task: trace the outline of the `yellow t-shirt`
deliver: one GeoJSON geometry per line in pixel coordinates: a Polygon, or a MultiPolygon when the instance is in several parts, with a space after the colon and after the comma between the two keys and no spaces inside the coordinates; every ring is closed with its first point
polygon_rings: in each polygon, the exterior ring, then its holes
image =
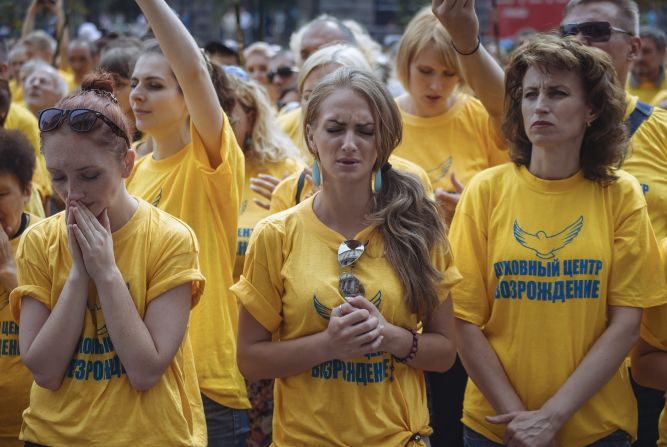
{"type": "MultiPolygon", "coordinates": [[[[6,447],[23,446],[23,442],[18,439],[22,421],[22,412],[28,407],[30,388],[33,381],[32,374],[21,362],[18,342],[19,328],[12,318],[9,303],[9,291],[0,284],[0,394],[4,403],[0,407],[0,445],[6,447]]],[[[15,237],[11,242],[12,251],[15,256],[20,237],[15,237]]],[[[33,225],[41,219],[37,216],[29,215],[28,227],[33,225]]]]}
{"type": "Polygon", "coordinates": [[[31,196],[28,202],[26,202],[24,209],[25,212],[32,214],[41,218],[44,218],[46,214],[44,207],[42,203],[41,198],[36,188],[32,188],[31,196]]]}
{"type": "Polygon", "coordinates": [[[434,188],[440,188],[448,192],[455,192],[450,177],[453,172],[459,181],[466,185],[475,174],[485,169],[509,161],[509,155],[502,138],[498,136],[491,119],[479,100],[463,93],[458,93],[457,99],[449,110],[443,114],[435,117],[421,117],[409,114],[399,106],[403,124],[403,137],[400,145],[395,149],[394,154],[419,165],[426,171],[434,188]]]}
{"type": "MultiPolygon", "coordinates": [[[[623,169],[637,178],[641,184],[648,206],[648,210],[656,237],[660,240],[667,236],[667,110],[655,108],[649,118],[642,123],[630,140],[630,151],[623,165],[623,169]]],[[[637,104],[637,97],[627,96],[626,120],[637,104]]]]}
{"type": "MultiPolygon", "coordinates": [[[[23,413],[22,440],[45,445],[89,445],[124,446],[136,444],[138,439],[145,446],[205,446],[207,438],[203,407],[197,384],[192,352],[187,334],[173,359],[158,383],[147,391],[139,392],[133,389],[112,343],[104,322],[104,315],[93,283],[91,283],[82,334],[62,384],[58,390],[52,391],[33,384],[30,395],[30,407],[23,413]]],[[[200,272],[197,257],[198,247],[194,232],[180,221],[140,200],[138,208],[129,221],[113,234],[114,258],[142,320],[150,303],[164,293],[182,284],[192,283],[192,299],[195,306],[204,285],[204,278],[200,272]]],[[[65,213],[61,212],[31,227],[21,239],[17,253],[18,287],[11,293],[10,304],[13,316],[18,322],[22,297],[29,296],[39,301],[51,310],[56,306],[72,265],[65,222],[65,213]]]]}
{"type": "Polygon", "coordinates": [[[652,82],[649,81],[640,83],[639,85],[633,86],[629,75],[626,85],[626,91],[629,95],[638,97],[640,100],[650,104],[655,104],[655,100],[657,96],[667,91],[667,75],[662,81],[661,85],[657,86],[652,82]]]}
{"type": "MultiPolygon", "coordinates": [[[[617,171],[619,179],[606,188],[584,178],[581,172],[565,180],[545,181],[534,176],[525,168],[508,163],[479,173],[466,188],[457,209],[449,235],[457,262],[464,279],[453,291],[455,316],[480,327],[497,356],[516,392],[528,410],[538,410],[563,385],[607,326],[607,306],[651,307],[666,302],[658,248],[638,182],[624,171],[617,171]]],[[[621,364],[615,376],[567,421],[557,436],[558,445],[572,447],[585,446],[621,428],[635,438],[637,426],[636,404],[626,369],[621,364]]],[[[502,442],[506,426],[490,424],[483,418],[496,412],[470,379],[465,392],[463,424],[496,442],[502,442]]]]}
{"type": "Polygon", "coordinates": [[[12,103],[22,103],[24,100],[24,95],[22,87],[17,81],[16,79],[9,79],[9,86],[12,98],[12,103]]]}
{"type": "MultiPolygon", "coordinates": [[[[296,194],[299,179],[301,175],[301,170],[287,177],[277,185],[272,195],[270,209],[271,214],[285,210],[296,205],[296,194]]],[[[392,165],[392,169],[396,169],[402,172],[413,174],[422,184],[427,194],[431,197],[433,196],[433,189],[428,176],[424,170],[414,163],[391,154],[388,161],[392,165]]],[[[311,184],[307,181],[304,181],[303,187],[300,198],[303,201],[313,193],[311,184]]]]}
{"type": "Polygon", "coordinates": [[[265,217],[269,216],[272,213],[254,203],[253,198],[265,201],[266,199],[250,189],[250,178],[257,177],[260,173],[270,175],[275,177],[281,179],[295,173],[300,173],[303,167],[303,163],[290,159],[275,163],[267,162],[260,165],[254,158],[246,158],[245,163],[245,182],[242,202],[241,202],[237,235],[237,247],[235,264],[234,269],[234,282],[238,281],[243,269],[245,254],[252,231],[256,224],[265,217]]]}
{"type": "Polygon", "coordinates": [[[204,145],[195,128],[191,126],[192,142],[175,154],[165,159],[155,161],[150,154],[137,161],[126,185],[130,193],[143,199],[186,222],[194,231],[200,243],[199,259],[202,272],[207,279],[208,286],[202,297],[200,305],[192,311],[190,332],[200,389],[208,397],[223,405],[233,408],[250,408],[245,383],[236,363],[236,332],[238,321],[238,304],[228,289],[233,284],[233,266],[236,258],[238,217],[244,182],[244,156],[237,144],[228,120],[225,115],[220,150],[222,162],[215,170],[211,168],[204,145]]]}
{"type": "MultiPolygon", "coordinates": [[[[428,437],[432,431],[428,424],[429,419],[423,371],[395,362],[394,380],[390,380],[391,356],[383,352],[376,352],[362,357],[330,360],[294,376],[276,379],[274,396],[273,445],[277,447],[292,446],[406,446],[414,432],[428,437]]],[[[279,340],[290,340],[326,330],[331,310],[343,302],[337,284],[341,271],[337,258],[338,247],[346,238],[322,223],[313,212],[313,196],[287,211],[268,217],[256,225],[247,253],[243,276],[231,289],[253,317],[279,340]]],[[[390,323],[407,328],[417,328],[420,323],[404,302],[402,285],[392,266],[385,257],[382,233],[375,226],[369,226],[356,235],[355,239],[368,242],[365,252],[355,264],[354,274],[365,287],[369,299],[375,304],[390,323]]],[[[450,287],[461,279],[449,256],[439,250],[433,250],[432,263],[444,275],[439,294],[441,302],[447,299],[450,287]]]]}
{"type": "Polygon", "coordinates": [[[35,170],[33,176],[33,187],[37,189],[42,200],[52,194],[51,182],[41,150],[40,136],[37,119],[28,109],[12,102],[3,128],[21,131],[32,145],[35,151],[36,159],[35,170]]]}
{"type": "MultiPolygon", "coordinates": [[[[667,305],[652,307],[644,310],[640,330],[641,338],[647,343],[654,347],[663,351],[667,351],[667,305]]],[[[667,405],[660,415],[659,424],[659,430],[660,438],[658,442],[658,447],[667,447],[667,405]]],[[[667,238],[663,238],[660,246],[663,262],[663,277],[667,278],[667,247],[667,238]]]]}
{"type": "Polygon", "coordinates": [[[278,123],[280,127],[290,138],[299,150],[303,159],[309,163],[312,162],[313,157],[308,150],[303,136],[302,127],[302,108],[300,107],[277,117],[278,123]]]}

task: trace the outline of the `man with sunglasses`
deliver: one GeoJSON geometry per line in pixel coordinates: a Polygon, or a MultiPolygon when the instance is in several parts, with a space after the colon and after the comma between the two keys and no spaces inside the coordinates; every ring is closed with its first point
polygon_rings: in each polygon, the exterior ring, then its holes
{"type": "MultiPolygon", "coordinates": [[[[614,65],[619,83],[625,87],[632,62],[640,55],[641,41],[639,37],[639,10],[636,2],[632,0],[571,0],[567,3],[559,31],[561,36],[573,36],[586,45],[598,48],[609,55],[614,65]]],[[[641,184],[648,204],[648,211],[658,241],[667,237],[667,112],[637,100],[636,96],[626,95],[626,121],[630,136],[630,150],[622,168],[635,176],[641,184]]],[[[504,72],[479,41],[479,23],[474,10],[474,1],[466,2],[454,0],[433,0],[432,5],[435,14],[451,35],[466,82],[476,93],[496,123],[502,122],[504,98],[504,72]]],[[[664,403],[661,392],[637,386],[635,390],[639,406],[639,425],[637,446],[655,446],[658,435],[657,420],[664,403]]]]}

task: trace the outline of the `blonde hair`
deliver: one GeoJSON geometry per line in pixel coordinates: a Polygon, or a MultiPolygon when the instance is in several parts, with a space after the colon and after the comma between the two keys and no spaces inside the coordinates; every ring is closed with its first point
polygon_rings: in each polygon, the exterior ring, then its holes
{"type": "Polygon", "coordinates": [[[455,51],[452,45],[451,38],[445,29],[440,23],[429,8],[422,8],[409,23],[400,41],[396,58],[396,71],[397,77],[407,90],[409,83],[409,72],[411,63],[422,50],[429,48],[436,50],[440,55],[445,66],[454,70],[459,77],[461,72],[457,59],[455,51]]]}
{"type": "Polygon", "coordinates": [[[247,82],[229,75],[237,100],[246,113],[254,111],[254,121],[251,134],[251,142],[246,152],[246,157],[252,157],[260,163],[274,163],[283,161],[288,158],[296,159],[300,158],[299,152],[290,138],[278,126],[276,117],[265,89],[253,81],[247,82]]]}
{"type": "Polygon", "coordinates": [[[431,263],[431,250],[445,249],[444,256],[448,247],[444,227],[435,202],[427,196],[423,186],[415,176],[392,169],[384,169],[391,153],[400,143],[402,138],[402,125],[401,116],[395,101],[381,82],[368,71],[342,67],[330,74],[315,87],[305,108],[303,130],[317,121],[323,101],[338,90],[349,89],[366,100],[373,116],[377,146],[377,160],[373,171],[381,170],[382,188],[378,193],[374,194],[368,220],[377,225],[383,234],[385,255],[393,267],[405,290],[405,298],[408,308],[422,320],[427,321],[439,304],[438,285],[444,276],[431,263]]]}
{"type": "Polygon", "coordinates": [[[274,56],[277,52],[276,47],[264,42],[259,41],[253,43],[247,47],[244,51],[244,58],[248,58],[250,56],[254,54],[260,54],[264,56],[268,59],[274,56]]]}
{"type": "Polygon", "coordinates": [[[323,66],[331,64],[337,64],[344,67],[356,68],[362,70],[371,71],[371,67],[367,60],[360,50],[355,47],[348,44],[332,44],[318,50],[309,57],[301,68],[297,82],[299,94],[302,94],[305,82],[309,75],[315,70],[323,66]]]}

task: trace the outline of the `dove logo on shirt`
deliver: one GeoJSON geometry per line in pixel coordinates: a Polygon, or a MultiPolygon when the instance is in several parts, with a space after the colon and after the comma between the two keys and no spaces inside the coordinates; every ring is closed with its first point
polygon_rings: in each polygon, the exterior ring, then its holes
{"type": "Polygon", "coordinates": [[[569,244],[578,236],[582,229],[584,224],[583,216],[580,216],[576,221],[570,224],[558,232],[550,235],[542,230],[532,233],[523,229],[519,224],[518,220],[514,220],[513,230],[514,236],[517,242],[528,249],[534,251],[536,256],[542,259],[551,259],[556,257],[555,253],[569,244]]]}

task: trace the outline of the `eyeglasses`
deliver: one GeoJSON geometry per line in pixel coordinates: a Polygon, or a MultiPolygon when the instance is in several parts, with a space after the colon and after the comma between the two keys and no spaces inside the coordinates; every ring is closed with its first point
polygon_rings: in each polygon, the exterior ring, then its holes
{"type": "Polygon", "coordinates": [[[126,133],[120,128],[110,119],[101,113],[90,109],[84,108],[70,109],[49,108],[42,110],[39,114],[38,123],[40,132],[47,132],[52,131],[60,127],[65,120],[67,120],[71,129],[76,132],[81,133],[90,132],[94,127],[98,119],[108,125],[115,134],[124,139],[129,147],[131,146],[129,139],[126,133]]]}
{"type": "Polygon", "coordinates": [[[559,30],[561,37],[570,36],[575,36],[580,33],[591,42],[607,42],[611,37],[611,32],[619,32],[633,36],[633,33],[613,26],[608,22],[600,21],[591,21],[593,22],[588,22],[565,24],[560,26],[559,30]]]}
{"type": "MultiPolygon", "coordinates": [[[[342,269],[348,267],[354,268],[353,264],[360,258],[364,251],[368,241],[362,242],[355,240],[348,240],[341,243],[338,250],[338,261],[342,269]]],[[[365,295],[365,289],[361,283],[352,273],[346,272],[342,272],[339,279],[339,290],[343,297],[351,297],[359,295],[365,295]]]]}
{"type": "Polygon", "coordinates": [[[289,77],[293,74],[298,73],[298,70],[294,68],[286,66],[282,66],[274,70],[268,71],[267,75],[269,82],[273,82],[275,76],[279,76],[283,78],[289,77]]]}

